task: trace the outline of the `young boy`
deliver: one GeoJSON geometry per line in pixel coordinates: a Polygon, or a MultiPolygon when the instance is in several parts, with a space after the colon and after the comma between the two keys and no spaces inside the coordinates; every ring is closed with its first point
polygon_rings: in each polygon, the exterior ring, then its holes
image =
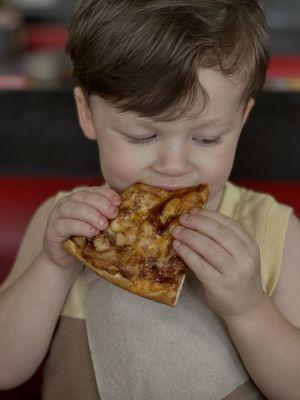
{"type": "Polygon", "coordinates": [[[2,287],[0,299],[0,389],[10,389],[27,380],[46,357],[43,399],[90,399],[183,400],[249,399],[296,400],[300,395],[300,290],[300,224],[292,211],[268,196],[239,188],[228,182],[240,133],[254,104],[253,98],[263,85],[268,60],[266,24],[257,0],[82,0],[71,22],[68,46],[78,84],[75,94],[81,128],[87,137],[97,141],[102,171],[106,184],[100,187],[81,187],[69,193],[61,193],[45,202],[34,216],[24,238],[12,272],[2,287]],[[107,227],[108,221],[117,215],[121,192],[137,181],[171,190],[208,183],[212,189],[206,210],[196,209],[181,219],[180,226],[174,232],[174,248],[190,269],[177,307],[173,309],[131,294],[100,279],[92,272],[85,269],[62,249],[61,243],[71,235],[92,236],[107,227]]]}

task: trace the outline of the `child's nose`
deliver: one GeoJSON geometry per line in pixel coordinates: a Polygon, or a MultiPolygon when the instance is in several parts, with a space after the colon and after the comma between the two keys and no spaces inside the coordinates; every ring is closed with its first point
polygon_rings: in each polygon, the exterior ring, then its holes
{"type": "Polygon", "coordinates": [[[188,156],[182,149],[173,150],[169,149],[168,151],[160,152],[153,167],[155,171],[160,173],[160,174],[172,177],[178,177],[186,175],[192,171],[192,165],[188,156]]]}

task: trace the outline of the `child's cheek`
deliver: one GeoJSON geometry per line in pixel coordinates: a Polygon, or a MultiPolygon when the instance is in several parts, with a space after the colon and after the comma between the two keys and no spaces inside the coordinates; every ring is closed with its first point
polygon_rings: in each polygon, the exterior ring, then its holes
{"type": "Polygon", "coordinates": [[[205,173],[203,173],[203,177],[206,182],[211,186],[211,198],[218,193],[230,176],[234,159],[234,154],[232,151],[224,152],[219,152],[218,156],[213,159],[207,160],[205,167],[205,173]]]}
{"type": "Polygon", "coordinates": [[[101,168],[105,181],[113,187],[118,191],[121,192],[127,188],[131,184],[135,183],[141,179],[141,174],[142,168],[132,154],[131,159],[121,154],[116,153],[115,157],[110,154],[105,154],[100,158],[101,168]]]}

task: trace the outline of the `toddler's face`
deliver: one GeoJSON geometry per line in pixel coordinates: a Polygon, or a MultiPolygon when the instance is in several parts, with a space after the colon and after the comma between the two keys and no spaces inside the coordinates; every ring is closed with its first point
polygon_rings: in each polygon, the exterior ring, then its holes
{"type": "Polygon", "coordinates": [[[223,186],[230,174],[238,141],[243,125],[252,106],[252,101],[246,106],[241,101],[243,86],[232,79],[225,78],[221,73],[208,69],[202,69],[199,74],[201,83],[209,95],[208,107],[200,114],[201,105],[195,105],[189,115],[180,120],[169,122],[154,122],[150,119],[142,118],[132,113],[120,113],[97,96],[90,96],[90,110],[77,88],[76,96],[81,125],[87,137],[97,140],[99,149],[102,172],[106,182],[116,191],[121,192],[136,181],[160,187],[172,189],[193,186],[203,183],[209,184],[211,188],[211,194],[208,208],[216,209],[221,198],[223,186]]]}

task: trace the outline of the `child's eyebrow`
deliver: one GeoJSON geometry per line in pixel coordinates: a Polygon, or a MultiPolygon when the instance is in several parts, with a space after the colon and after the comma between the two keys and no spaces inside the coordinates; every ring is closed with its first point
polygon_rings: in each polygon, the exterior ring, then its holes
{"type": "MultiPolygon", "coordinates": [[[[204,119],[197,118],[189,118],[191,119],[186,119],[187,124],[188,123],[192,126],[197,126],[201,127],[209,125],[216,125],[225,126],[227,127],[232,126],[233,122],[232,120],[224,120],[221,118],[202,118],[204,119]],[[192,120],[194,119],[194,123],[193,125],[192,120]]],[[[129,120],[128,123],[130,124],[143,126],[147,128],[157,125],[165,124],[165,122],[160,122],[145,119],[141,119],[137,119],[129,120]]],[[[175,122],[171,122],[176,124],[176,120],[175,122]]]]}
{"type": "Polygon", "coordinates": [[[212,126],[216,126],[224,128],[228,128],[232,127],[233,123],[233,121],[229,120],[224,120],[217,118],[211,118],[209,119],[204,119],[201,121],[199,121],[194,125],[193,129],[202,128],[212,126]]]}
{"type": "MultiPolygon", "coordinates": [[[[231,129],[233,125],[233,120],[229,120],[216,117],[217,118],[211,117],[212,118],[206,117],[201,118],[192,118],[186,119],[187,127],[186,125],[186,130],[192,132],[194,131],[212,127],[216,127],[224,130],[231,129]]],[[[150,119],[142,118],[138,118],[134,119],[129,119],[126,121],[116,121],[118,128],[125,131],[131,128],[134,129],[138,129],[142,128],[151,131],[155,130],[159,131],[163,131],[165,123],[156,122],[150,119]]],[[[177,124],[174,120],[173,124],[177,124]]]]}
{"type": "MultiPolygon", "coordinates": [[[[188,125],[188,130],[193,131],[191,130],[201,129],[213,126],[216,126],[222,128],[230,128],[234,125],[232,120],[224,120],[220,118],[204,118],[202,119],[196,119],[193,123],[191,119],[186,121],[189,126],[188,125]]],[[[151,121],[147,122],[146,121],[142,121],[140,125],[145,127],[148,128],[152,128],[158,125],[155,125],[157,124],[151,121]]]]}

